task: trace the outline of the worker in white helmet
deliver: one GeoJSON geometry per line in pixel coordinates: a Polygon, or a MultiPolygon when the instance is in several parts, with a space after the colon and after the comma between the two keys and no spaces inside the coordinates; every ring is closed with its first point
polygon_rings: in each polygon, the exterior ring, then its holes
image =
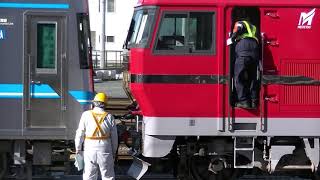
{"type": "Polygon", "coordinates": [[[118,144],[118,139],[116,125],[113,116],[105,111],[105,109],[107,102],[107,96],[103,93],[97,93],[93,101],[93,109],[84,112],[81,117],[78,128],[76,132],[75,143],[76,153],[81,153],[83,144],[84,150],[83,154],[84,158],[84,163],[83,180],[96,180],[98,177],[98,168],[100,169],[101,175],[102,180],[115,180],[114,165],[114,157],[115,157],[118,144]]]}

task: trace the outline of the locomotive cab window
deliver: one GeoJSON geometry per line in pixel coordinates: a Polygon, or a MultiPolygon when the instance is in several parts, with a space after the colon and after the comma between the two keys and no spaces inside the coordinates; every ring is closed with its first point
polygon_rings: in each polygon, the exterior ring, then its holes
{"type": "Polygon", "coordinates": [[[194,12],[174,13],[168,12],[163,15],[159,28],[155,47],[155,52],[160,52],[165,51],[166,53],[170,52],[175,53],[203,53],[205,54],[214,52],[215,42],[214,33],[215,29],[214,20],[214,12],[194,12]]]}
{"type": "Polygon", "coordinates": [[[55,22],[38,22],[37,27],[37,70],[36,68],[37,73],[56,73],[57,71],[57,67],[56,69],[57,63],[57,23],[55,22]]]}
{"type": "Polygon", "coordinates": [[[163,19],[161,25],[159,32],[159,35],[156,49],[159,50],[179,50],[183,49],[185,45],[186,33],[187,14],[166,14],[163,19]]]}
{"type": "Polygon", "coordinates": [[[188,45],[194,50],[210,50],[212,47],[213,33],[213,15],[212,13],[204,12],[192,12],[191,14],[190,12],[189,27],[189,38],[188,45]]]}

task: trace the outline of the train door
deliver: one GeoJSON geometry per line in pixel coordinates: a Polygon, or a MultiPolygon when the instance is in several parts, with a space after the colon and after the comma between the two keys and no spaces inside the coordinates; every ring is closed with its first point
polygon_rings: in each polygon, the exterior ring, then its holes
{"type": "Polygon", "coordinates": [[[66,17],[59,13],[44,14],[36,12],[38,13],[27,13],[25,16],[25,27],[24,36],[25,40],[24,55],[24,106],[25,110],[24,123],[24,128],[64,128],[66,124],[63,120],[63,112],[66,108],[64,100],[66,93],[66,85],[65,69],[66,57],[66,17]]]}
{"type": "MultiPolygon", "coordinates": [[[[235,51],[236,43],[234,43],[227,47],[226,53],[227,59],[227,64],[226,68],[228,68],[227,72],[229,72],[229,93],[228,100],[229,98],[228,113],[229,119],[228,123],[228,127],[230,131],[243,130],[247,131],[249,130],[256,131],[260,130],[261,116],[260,112],[261,106],[259,105],[255,109],[246,108],[248,109],[241,108],[237,108],[236,105],[238,102],[238,97],[236,87],[236,83],[238,83],[234,74],[235,67],[236,57],[235,51]]],[[[226,21],[227,37],[231,36],[234,25],[237,21],[245,20],[251,23],[256,26],[257,32],[256,34],[260,35],[260,13],[258,7],[230,7],[227,11],[226,21]]],[[[254,78],[249,76],[248,71],[246,77],[250,79],[251,78],[256,80],[257,89],[257,98],[259,102],[261,102],[259,93],[261,80],[260,75],[259,66],[255,66],[253,70],[257,72],[254,78]]],[[[251,83],[250,91],[253,89],[252,84],[251,83]]],[[[249,106],[251,106],[251,100],[249,100],[249,106]]],[[[257,38],[260,39],[260,37],[257,38]]]]}

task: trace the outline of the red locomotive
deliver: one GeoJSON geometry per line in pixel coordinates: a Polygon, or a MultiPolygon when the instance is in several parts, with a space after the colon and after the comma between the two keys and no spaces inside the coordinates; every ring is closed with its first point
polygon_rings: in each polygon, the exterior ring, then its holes
{"type": "Polygon", "coordinates": [[[177,156],[177,173],[180,179],[205,179],[216,178],[222,174],[236,174],[238,168],[253,169],[258,168],[271,173],[286,170],[306,170],[316,172],[319,164],[320,111],[320,52],[318,48],[320,25],[320,2],[316,0],[275,1],[271,0],[256,1],[248,0],[140,0],[135,11],[126,43],[130,52],[129,71],[131,75],[130,91],[139,105],[143,119],[143,155],[147,157],[164,157],[170,152],[177,156]],[[236,101],[233,70],[235,58],[234,47],[226,44],[235,22],[239,18],[237,12],[245,12],[260,34],[259,40],[261,57],[257,78],[260,82],[260,103],[257,109],[251,110],[239,109],[234,107],[236,101]]]}

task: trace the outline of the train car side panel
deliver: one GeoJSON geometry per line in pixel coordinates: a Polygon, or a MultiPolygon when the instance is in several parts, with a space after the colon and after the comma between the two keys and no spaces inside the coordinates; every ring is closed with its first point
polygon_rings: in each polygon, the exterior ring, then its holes
{"type": "Polygon", "coordinates": [[[3,124],[0,131],[1,139],[52,139],[73,139],[82,111],[88,108],[93,94],[92,74],[89,49],[90,34],[89,34],[87,2],[67,2],[63,0],[53,1],[34,1],[30,2],[18,1],[4,3],[0,2],[0,43],[4,46],[0,49],[3,59],[1,70],[0,87],[1,103],[0,113],[2,117],[0,120],[3,124]]]}
{"type": "Polygon", "coordinates": [[[319,10],[314,6],[309,8],[261,8],[261,31],[265,33],[264,58],[263,60],[264,64],[265,85],[262,86],[267,90],[264,95],[266,100],[266,107],[270,116],[289,117],[287,116],[300,117],[319,117],[319,110],[320,110],[318,98],[319,90],[318,86],[319,82],[319,68],[320,56],[319,51],[315,51],[314,48],[319,40],[318,32],[319,30],[319,10]]]}

